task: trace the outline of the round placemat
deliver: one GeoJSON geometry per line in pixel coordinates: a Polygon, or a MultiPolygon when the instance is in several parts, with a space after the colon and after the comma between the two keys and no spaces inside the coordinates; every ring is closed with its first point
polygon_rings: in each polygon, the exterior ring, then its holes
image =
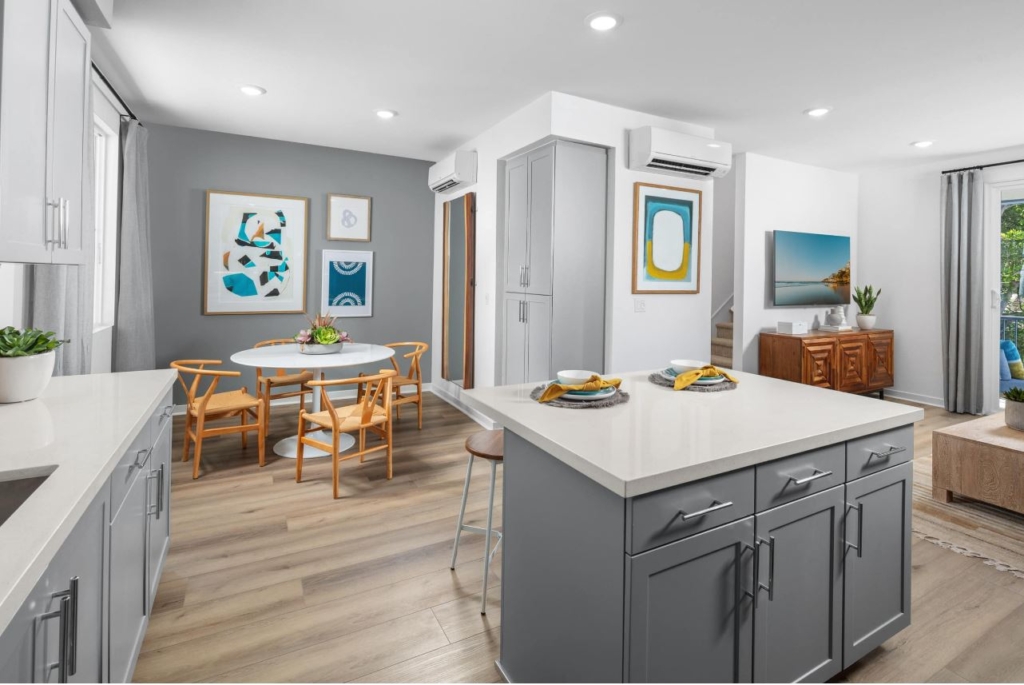
{"type": "MultiPolygon", "coordinates": [[[[727,380],[720,383],[712,385],[699,385],[693,384],[683,389],[684,391],[703,392],[719,392],[737,389],[738,383],[727,380]]],[[[648,380],[653,384],[672,389],[674,389],[674,382],[664,378],[659,372],[655,372],[648,375],[648,380]]]]}
{"type": "MultiPolygon", "coordinates": [[[[625,403],[629,401],[629,394],[620,389],[608,399],[589,401],[581,401],[558,399],[552,400],[543,404],[556,407],[574,409],[583,409],[602,408],[614,406],[625,403]]],[[[538,400],[548,386],[542,385],[534,389],[530,395],[531,399],[538,400]]]]}

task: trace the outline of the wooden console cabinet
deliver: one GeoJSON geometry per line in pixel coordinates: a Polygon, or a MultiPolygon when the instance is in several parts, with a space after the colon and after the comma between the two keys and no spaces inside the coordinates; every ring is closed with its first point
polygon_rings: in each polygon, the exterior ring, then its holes
{"type": "Polygon", "coordinates": [[[800,335],[791,335],[768,332],[761,332],[759,342],[759,374],[770,377],[853,393],[878,392],[882,397],[884,389],[894,385],[894,332],[890,330],[877,330],[865,331],[856,329],[848,332],[827,332],[815,331],[800,335]]]}

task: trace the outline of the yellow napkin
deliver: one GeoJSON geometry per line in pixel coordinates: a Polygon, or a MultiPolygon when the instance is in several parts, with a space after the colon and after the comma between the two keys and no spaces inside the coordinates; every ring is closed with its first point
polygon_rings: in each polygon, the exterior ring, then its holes
{"type": "Polygon", "coordinates": [[[712,365],[705,365],[704,367],[676,375],[674,386],[674,390],[682,390],[691,385],[704,376],[712,377],[721,375],[731,382],[738,382],[736,379],[724,371],[712,365]]]}
{"type": "Polygon", "coordinates": [[[548,386],[538,400],[539,402],[544,403],[554,400],[571,391],[598,391],[611,387],[618,388],[621,383],[621,379],[616,378],[602,379],[601,375],[593,374],[584,384],[578,385],[563,385],[556,382],[548,386]]]}

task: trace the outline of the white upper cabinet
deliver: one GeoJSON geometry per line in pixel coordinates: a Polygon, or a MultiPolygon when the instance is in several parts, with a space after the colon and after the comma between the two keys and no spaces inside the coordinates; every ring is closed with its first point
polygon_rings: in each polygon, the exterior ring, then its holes
{"type": "Polygon", "coordinates": [[[82,264],[91,252],[91,222],[83,221],[90,189],[85,168],[90,130],[89,94],[90,72],[90,34],[69,0],[0,0],[2,27],[0,34],[0,262],[82,264]]]}

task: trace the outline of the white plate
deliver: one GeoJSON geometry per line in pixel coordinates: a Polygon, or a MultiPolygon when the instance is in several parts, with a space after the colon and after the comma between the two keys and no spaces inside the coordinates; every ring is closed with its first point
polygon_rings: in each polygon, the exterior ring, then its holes
{"type": "Polygon", "coordinates": [[[711,379],[706,379],[702,378],[694,382],[694,384],[699,385],[713,385],[718,384],[723,382],[727,379],[723,376],[723,377],[711,379]]]}
{"type": "Polygon", "coordinates": [[[607,399],[616,394],[617,388],[611,387],[592,395],[575,395],[568,393],[563,395],[558,399],[565,399],[573,401],[593,401],[607,399]]]}

